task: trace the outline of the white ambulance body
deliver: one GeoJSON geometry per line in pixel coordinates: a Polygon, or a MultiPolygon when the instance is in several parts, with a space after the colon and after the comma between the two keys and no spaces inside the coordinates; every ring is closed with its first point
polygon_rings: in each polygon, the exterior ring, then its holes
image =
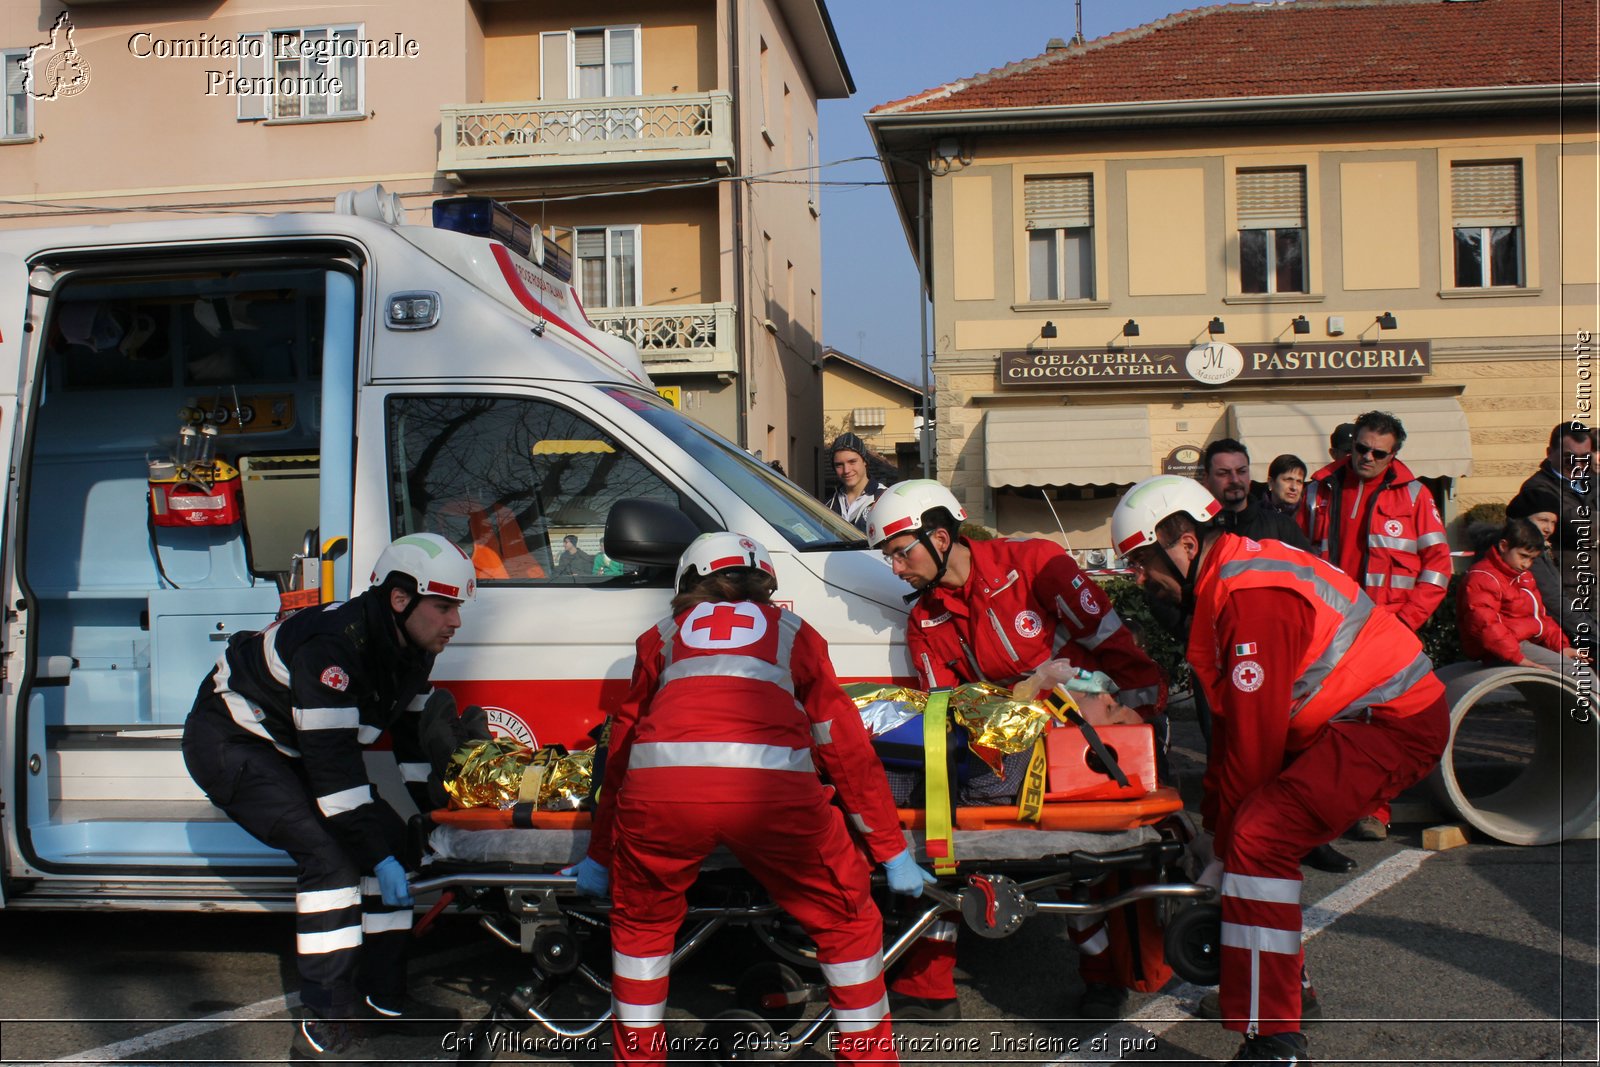
{"type": "MultiPolygon", "coordinates": [[[[394,222],[393,204],[369,192],[354,211],[0,232],[0,453],[11,478],[3,506],[4,720],[0,740],[4,906],[268,909],[292,905],[292,867],[213,809],[187,776],[178,746],[184,718],[229,635],[270,623],[285,588],[329,601],[363,590],[379,551],[393,536],[422,529],[449,535],[475,556],[481,587],[434,675],[463,702],[487,706],[497,728],[531,743],[582,747],[630,678],[634,639],[668,610],[671,570],[603,555],[607,520],[632,508],[664,543],[707,529],[736,529],[771,549],[785,601],[825,634],[841,678],[911,677],[903,642],[905,587],[851,529],[761,463],[669,407],[655,392],[632,347],[590,326],[554,249],[524,229],[506,240],[394,222]],[[318,554],[343,538],[349,550],[331,562],[318,554]]],[[[471,209],[449,224],[481,233],[506,233],[471,209]]]]}

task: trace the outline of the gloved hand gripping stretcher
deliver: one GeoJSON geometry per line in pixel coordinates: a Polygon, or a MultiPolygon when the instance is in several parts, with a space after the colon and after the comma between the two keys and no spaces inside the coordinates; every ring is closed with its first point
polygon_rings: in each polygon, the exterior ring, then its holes
{"type": "MultiPolygon", "coordinates": [[[[1017,806],[951,807],[944,746],[943,694],[936,692],[924,721],[926,746],[924,795],[944,800],[929,807],[898,810],[911,855],[939,876],[912,908],[885,908],[885,965],[891,965],[948,910],[956,913],[979,936],[1004,939],[1035,914],[1095,917],[1141,900],[1157,899],[1168,904],[1167,953],[1174,970],[1194,982],[1215,982],[1217,933],[1214,909],[1185,907],[1212,897],[1214,890],[1190,881],[1198,869],[1188,846],[1194,836],[1175,789],[1162,787],[1118,799],[1062,801],[1045,798],[1035,819],[1019,820],[1017,806]],[[1116,895],[1090,894],[1091,888],[1116,872],[1140,872],[1141,882],[1116,895]]],[[[481,925],[496,939],[531,958],[531,977],[491,1009],[471,1042],[463,1042],[463,1059],[509,1045],[492,1033],[539,1027],[553,1038],[581,1040],[610,1026],[610,1010],[583,1026],[562,1025],[548,1006],[566,980],[574,977],[609,995],[609,980],[584,962],[584,939],[605,926],[610,903],[579,895],[576,876],[558,873],[581,861],[589,849],[587,811],[540,811],[530,802],[503,809],[440,810],[432,814],[432,860],[413,892],[445,891],[435,912],[450,904],[478,911],[481,925]]],[[[748,1058],[752,1047],[776,1054],[799,1049],[825,1031],[832,1013],[828,1006],[807,1019],[807,1003],[824,992],[810,945],[728,853],[718,852],[705,862],[672,958],[674,966],[695,953],[723,926],[745,926],[779,958],[746,971],[735,983],[737,1007],[713,1019],[709,1035],[727,1058],[748,1058]]],[[[1097,747],[1077,730],[1062,729],[1056,747],[1065,753],[1069,734],[1077,735],[1076,759],[1098,748],[1116,764],[1103,739],[1097,747]]]]}

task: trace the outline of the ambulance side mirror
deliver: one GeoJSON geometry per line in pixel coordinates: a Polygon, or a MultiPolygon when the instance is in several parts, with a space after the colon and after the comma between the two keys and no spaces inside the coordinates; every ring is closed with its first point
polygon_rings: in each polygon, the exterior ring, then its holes
{"type": "Polygon", "coordinates": [[[681,511],[657,501],[638,499],[625,499],[617,502],[610,510],[606,523],[603,542],[606,555],[621,562],[647,567],[674,567],[688,545],[702,532],[693,520],[681,511]]]}

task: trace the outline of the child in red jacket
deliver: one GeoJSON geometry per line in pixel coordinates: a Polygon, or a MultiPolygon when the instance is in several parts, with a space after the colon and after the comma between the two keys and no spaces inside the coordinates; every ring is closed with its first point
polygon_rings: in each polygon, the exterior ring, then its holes
{"type": "Polygon", "coordinates": [[[1545,612],[1531,569],[1546,546],[1544,535],[1526,518],[1512,518],[1500,532],[1498,542],[1488,547],[1469,572],[1457,600],[1458,631],[1464,653],[1485,662],[1562,669],[1564,660],[1583,658],[1582,653],[1571,645],[1557,623],[1545,612]]]}

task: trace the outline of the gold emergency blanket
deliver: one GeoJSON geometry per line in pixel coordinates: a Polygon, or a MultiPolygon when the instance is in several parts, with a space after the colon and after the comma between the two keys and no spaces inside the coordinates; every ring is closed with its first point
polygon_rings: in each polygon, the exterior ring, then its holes
{"type": "Polygon", "coordinates": [[[559,746],[547,746],[535,752],[526,745],[508,738],[471,741],[453,753],[443,785],[456,808],[494,807],[507,809],[520,801],[533,801],[539,810],[570,810],[578,808],[590,792],[593,766],[593,750],[569,753],[559,746]]]}
{"type": "MultiPolygon", "coordinates": [[[[1003,756],[1030,750],[1052,721],[1052,714],[1042,702],[1017,700],[1006,687],[979,682],[960,685],[951,694],[949,705],[956,721],[968,731],[974,750],[995,772],[1003,777],[1003,756]]],[[[890,728],[926,707],[928,694],[923,691],[881,683],[861,682],[844,684],[843,688],[861,711],[869,732],[875,736],[886,731],[876,727],[898,713],[898,721],[889,723],[890,728]]]]}

